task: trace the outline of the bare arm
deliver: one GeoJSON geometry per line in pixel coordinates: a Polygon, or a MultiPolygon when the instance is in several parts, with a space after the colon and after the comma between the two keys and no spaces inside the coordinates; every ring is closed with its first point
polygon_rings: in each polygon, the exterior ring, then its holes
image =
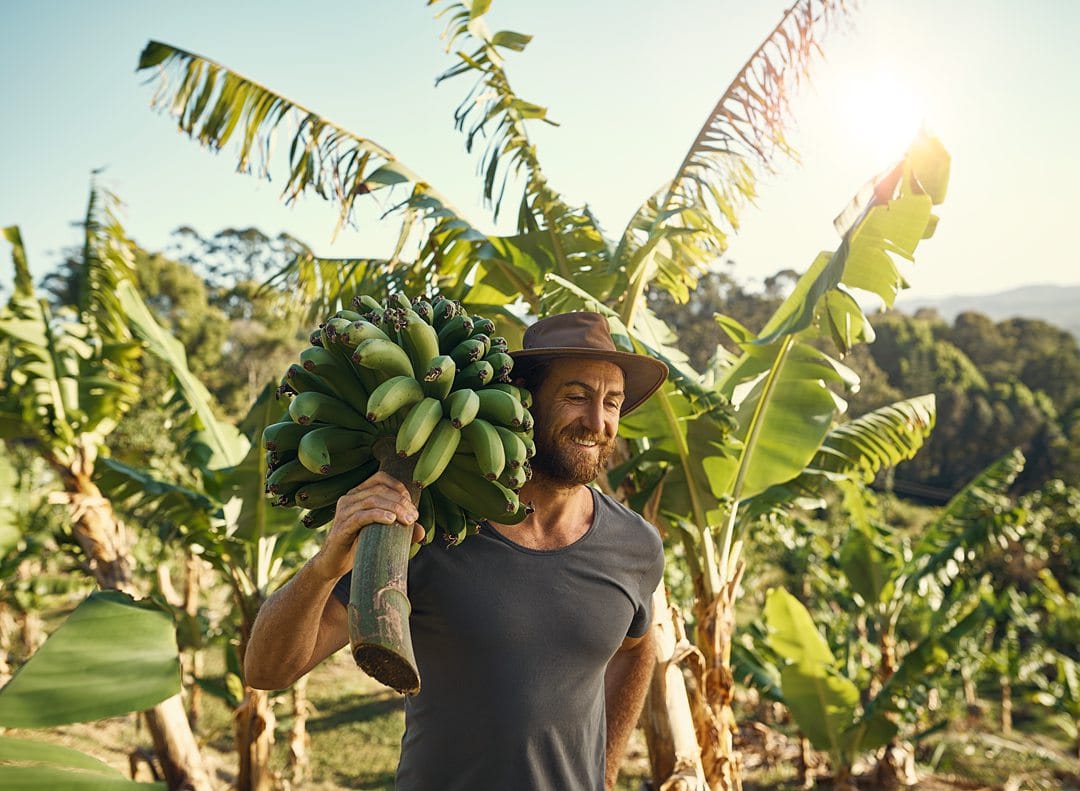
{"type": "Polygon", "coordinates": [[[639,718],[653,671],[655,651],[652,629],[640,638],[627,638],[608,664],[605,676],[606,724],[607,735],[606,746],[606,789],[614,788],[629,738],[639,718]]]}
{"type": "Polygon", "coordinates": [[[245,651],[244,670],[246,683],[260,689],[280,689],[291,684],[345,644],[348,640],[346,608],[331,595],[337,580],[352,570],[356,540],[360,530],[370,524],[396,522],[413,527],[415,541],[422,537],[424,531],[415,522],[418,515],[404,485],[383,473],[378,473],[339,499],[334,520],[318,553],[310,559],[290,581],[267,599],[259,610],[245,651]]]}

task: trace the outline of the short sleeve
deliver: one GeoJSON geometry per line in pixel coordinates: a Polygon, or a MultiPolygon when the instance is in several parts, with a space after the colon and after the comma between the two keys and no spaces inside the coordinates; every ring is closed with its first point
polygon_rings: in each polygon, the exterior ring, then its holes
{"type": "Polygon", "coordinates": [[[351,571],[337,581],[332,591],[332,595],[345,606],[347,606],[350,598],[351,576],[351,571]]]}
{"type": "Polygon", "coordinates": [[[638,599],[635,603],[635,612],[627,633],[627,637],[640,637],[646,634],[652,623],[652,604],[653,594],[663,575],[664,559],[663,545],[654,529],[650,527],[653,531],[652,537],[656,540],[650,543],[653,551],[650,565],[644,571],[639,582],[638,599]]]}

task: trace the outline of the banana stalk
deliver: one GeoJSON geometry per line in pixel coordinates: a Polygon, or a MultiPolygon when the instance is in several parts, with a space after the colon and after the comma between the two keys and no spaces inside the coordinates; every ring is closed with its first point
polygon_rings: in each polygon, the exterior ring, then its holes
{"type": "MultiPolygon", "coordinates": [[[[355,556],[348,608],[350,646],[356,664],[371,677],[401,693],[416,694],[420,688],[420,679],[413,651],[409,622],[411,607],[407,594],[407,575],[412,533],[400,525],[372,524],[361,531],[355,556]]],[[[415,506],[419,501],[420,488],[412,481],[417,456],[398,457],[393,436],[378,439],[371,449],[382,470],[406,485],[415,506]]]]}

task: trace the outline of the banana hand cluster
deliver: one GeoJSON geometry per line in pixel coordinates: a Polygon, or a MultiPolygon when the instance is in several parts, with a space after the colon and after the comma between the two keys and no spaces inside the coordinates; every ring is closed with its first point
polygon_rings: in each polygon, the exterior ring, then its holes
{"type": "Polygon", "coordinates": [[[278,395],[289,398],[288,419],[268,426],[263,435],[268,467],[266,489],[276,505],[307,509],[302,522],[313,529],[332,521],[338,498],[376,472],[379,466],[371,448],[378,439],[392,438],[399,457],[415,457],[413,482],[420,487],[419,518],[429,543],[439,528],[452,545],[475,532],[485,518],[508,525],[524,520],[532,508],[519,500],[518,491],[531,476],[529,461],[534,452],[530,392],[511,383],[512,362],[505,338],[496,335],[492,320],[472,315],[459,303],[442,297],[409,299],[399,293],[380,303],[368,294],[355,297],[352,309],[337,312],[310,335],[310,345],[285,373],[278,395]]]}

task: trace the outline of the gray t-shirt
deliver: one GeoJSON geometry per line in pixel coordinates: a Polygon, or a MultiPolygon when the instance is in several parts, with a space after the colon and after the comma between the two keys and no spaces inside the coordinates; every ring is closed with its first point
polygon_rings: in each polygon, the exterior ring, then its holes
{"type": "MultiPolygon", "coordinates": [[[[605,788],[605,726],[604,676],[607,664],[626,636],[643,636],[651,623],[651,596],[663,572],[663,551],[658,532],[638,515],[594,489],[594,523],[576,543],[547,552],[519,546],[487,525],[459,546],[448,547],[438,538],[419,552],[409,565],[408,592],[413,609],[409,623],[422,683],[421,693],[405,699],[406,724],[396,782],[398,791],[560,791],[605,788]]],[[[348,602],[348,576],[334,588],[338,600],[348,602]]]]}

